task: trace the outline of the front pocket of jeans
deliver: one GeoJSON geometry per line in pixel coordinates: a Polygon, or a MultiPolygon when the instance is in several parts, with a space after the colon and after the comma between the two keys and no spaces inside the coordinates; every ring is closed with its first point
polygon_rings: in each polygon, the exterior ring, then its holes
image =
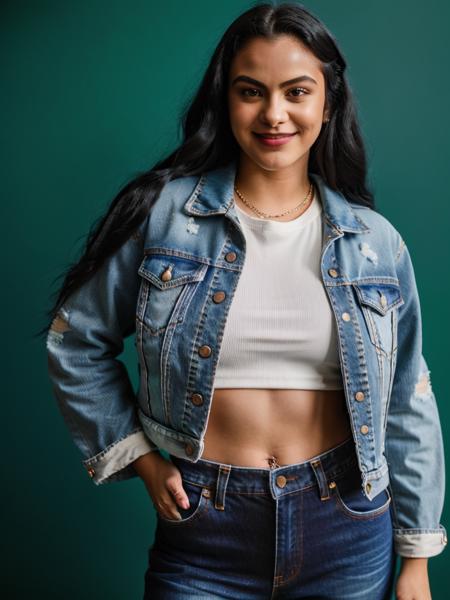
{"type": "Polygon", "coordinates": [[[335,481],[335,487],[333,488],[335,501],[340,511],[350,518],[357,520],[371,519],[382,515],[388,510],[391,502],[391,497],[387,487],[371,500],[365,496],[359,481],[355,478],[351,477],[348,478],[344,477],[335,481]]]}
{"type": "Polygon", "coordinates": [[[165,524],[177,526],[188,525],[196,523],[200,517],[208,511],[208,499],[210,496],[210,490],[206,487],[192,483],[183,479],[183,487],[189,499],[189,508],[185,509],[177,504],[176,508],[182,517],[181,519],[163,517],[160,513],[157,513],[158,518],[165,524]]]}

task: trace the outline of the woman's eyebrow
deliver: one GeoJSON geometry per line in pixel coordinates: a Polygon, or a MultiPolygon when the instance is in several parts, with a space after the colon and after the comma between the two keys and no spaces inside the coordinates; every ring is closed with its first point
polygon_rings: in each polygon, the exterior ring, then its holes
{"type": "MultiPolygon", "coordinates": [[[[261,82],[257,80],[250,77],[244,75],[240,75],[233,79],[231,84],[232,86],[238,82],[241,81],[255,85],[267,89],[267,87],[261,82]]],[[[317,85],[317,82],[311,77],[307,75],[302,75],[279,84],[280,89],[285,86],[304,81],[308,81],[317,85]]]]}

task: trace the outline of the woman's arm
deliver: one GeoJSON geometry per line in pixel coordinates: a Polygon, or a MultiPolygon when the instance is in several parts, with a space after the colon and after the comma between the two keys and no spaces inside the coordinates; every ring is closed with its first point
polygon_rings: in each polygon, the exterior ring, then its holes
{"type": "Polygon", "coordinates": [[[430,374],[422,350],[422,327],[420,303],[411,257],[405,244],[401,238],[397,254],[397,272],[404,303],[398,310],[398,331],[396,365],[387,419],[385,448],[389,471],[392,500],[395,550],[401,557],[426,558],[439,554],[443,551],[447,542],[446,530],[440,523],[444,501],[445,485],[444,448],[437,403],[431,386],[430,374]]]}
{"type": "Polygon", "coordinates": [[[124,348],[123,339],[135,331],[136,304],[140,281],[137,271],[143,256],[143,235],[146,219],[139,230],[110,257],[104,263],[93,277],[72,294],[63,305],[49,330],[47,338],[48,371],[59,407],[76,445],[84,456],[83,464],[95,484],[124,479],[137,476],[131,462],[143,454],[156,451],[158,447],[145,436],[137,416],[135,395],[125,365],[116,358],[124,348]]]}
{"type": "Polygon", "coordinates": [[[396,583],[395,590],[395,594],[396,600],[432,600],[428,574],[428,558],[411,558],[403,557],[399,576],[396,583]]]}

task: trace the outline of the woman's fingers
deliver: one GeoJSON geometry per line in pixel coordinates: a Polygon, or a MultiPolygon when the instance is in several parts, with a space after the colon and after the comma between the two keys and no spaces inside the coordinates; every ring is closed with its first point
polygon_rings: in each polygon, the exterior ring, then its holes
{"type": "Polygon", "coordinates": [[[180,519],[182,518],[180,514],[177,509],[176,504],[169,498],[165,500],[163,499],[156,503],[155,507],[158,512],[164,517],[170,519],[180,519]]]}
{"type": "Polygon", "coordinates": [[[157,510],[169,518],[181,519],[182,517],[178,510],[178,506],[188,510],[189,506],[189,499],[183,487],[181,475],[179,471],[177,473],[169,478],[166,483],[166,489],[167,493],[162,496],[156,504],[157,510]]]}
{"type": "Polygon", "coordinates": [[[180,481],[175,483],[169,482],[168,488],[175,500],[178,505],[185,509],[189,509],[189,500],[187,495],[182,485],[181,476],[180,481]]]}
{"type": "Polygon", "coordinates": [[[171,462],[161,457],[162,461],[157,470],[151,470],[147,479],[145,479],[146,485],[156,511],[168,519],[182,519],[177,507],[188,509],[190,506],[189,499],[183,487],[182,475],[179,469],[171,462]]]}

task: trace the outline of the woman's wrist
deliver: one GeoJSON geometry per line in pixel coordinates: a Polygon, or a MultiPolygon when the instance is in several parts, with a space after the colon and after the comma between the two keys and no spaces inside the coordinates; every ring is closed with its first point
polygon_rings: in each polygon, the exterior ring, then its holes
{"type": "Polygon", "coordinates": [[[428,567],[428,557],[402,557],[401,565],[401,569],[407,569],[422,570],[426,571],[428,567]]]}
{"type": "Polygon", "coordinates": [[[142,455],[136,459],[131,463],[133,466],[136,472],[141,478],[145,478],[147,474],[153,470],[160,460],[164,460],[164,457],[156,450],[142,455]]]}

